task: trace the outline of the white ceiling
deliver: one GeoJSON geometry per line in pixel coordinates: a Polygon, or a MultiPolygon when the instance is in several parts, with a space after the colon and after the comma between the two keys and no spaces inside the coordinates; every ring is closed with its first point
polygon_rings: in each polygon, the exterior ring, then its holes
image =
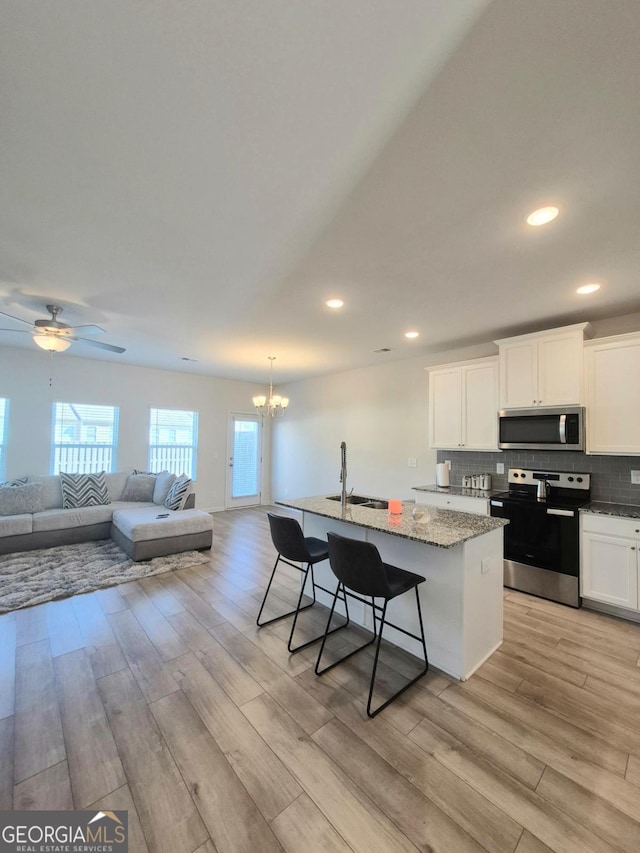
{"type": "MultiPolygon", "coordinates": [[[[639,0],[538,0],[534,3],[474,0],[211,0],[207,1],[57,0],[49,4],[1,0],[0,71],[0,310],[31,320],[46,316],[45,302],[64,305],[63,321],[105,325],[103,341],[127,347],[120,357],[75,343],[67,354],[255,380],[266,378],[269,355],[274,355],[277,382],[485,341],[497,336],[640,310],[640,50],[639,0]],[[543,229],[528,229],[522,217],[542,203],[557,203],[563,215],[543,229]],[[594,279],[604,283],[596,297],[576,297],[575,286],[594,279]],[[341,313],[329,312],[323,301],[338,294],[347,302],[341,313]],[[421,331],[416,342],[403,339],[409,326],[421,331]]],[[[27,335],[0,331],[0,344],[34,346],[27,335]]]]}

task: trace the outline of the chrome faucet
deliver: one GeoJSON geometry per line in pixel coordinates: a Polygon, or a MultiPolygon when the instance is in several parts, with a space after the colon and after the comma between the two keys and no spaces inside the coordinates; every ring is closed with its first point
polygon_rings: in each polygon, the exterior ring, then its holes
{"type": "Polygon", "coordinates": [[[341,506],[343,510],[346,508],[347,502],[347,469],[346,446],[346,442],[342,441],[340,445],[341,453],[341,461],[340,482],[342,486],[341,491],[341,506]]]}

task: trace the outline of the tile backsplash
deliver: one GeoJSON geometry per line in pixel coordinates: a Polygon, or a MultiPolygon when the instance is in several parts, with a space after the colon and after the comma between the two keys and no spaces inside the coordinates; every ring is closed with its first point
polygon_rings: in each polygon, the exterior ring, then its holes
{"type": "MultiPolygon", "coordinates": [[[[450,485],[461,485],[463,474],[491,473],[493,489],[504,490],[508,489],[507,476],[508,469],[514,467],[555,471],[578,471],[592,474],[591,489],[592,500],[636,505],[640,505],[640,485],[631,484],[631,470],[640,470],[640,457],[600,456],[568,451],[521,451],[483,452],[437,451],[437,462],[451,460],[450,485]],[[496,474],[496,463],[504,463],[504,475],[496,474]]],[[[428,482],[435,482],[435,472],[428,482]]]]}

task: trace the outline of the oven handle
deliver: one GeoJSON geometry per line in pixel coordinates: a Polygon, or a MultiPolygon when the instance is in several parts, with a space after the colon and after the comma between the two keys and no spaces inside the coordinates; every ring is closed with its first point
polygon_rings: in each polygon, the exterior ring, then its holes
{"type": "Polygon", "coordinates": [[[491,506],[503,507],[503,505],[504,505],[502,501],[495,500],[491,500],[490,503],[491,506]]]}
{"type": "Polygon", "coordinates": [[[575,516],[575,512],[571,510],[567,510],[547,508],[546,512],[550,515],[573,517],[575,516]]]}

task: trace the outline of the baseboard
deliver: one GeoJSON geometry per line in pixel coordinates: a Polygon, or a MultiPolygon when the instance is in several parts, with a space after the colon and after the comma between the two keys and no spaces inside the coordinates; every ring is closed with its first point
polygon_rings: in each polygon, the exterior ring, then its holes
{"type": "Polygon", "coordinates": [[[213,513],[225,511],[225,507],[223,506],[217,506],[215,507],[208,507],[206,508],[202,507],[198,507],[203,511],[209,513],[213,513]]]}

